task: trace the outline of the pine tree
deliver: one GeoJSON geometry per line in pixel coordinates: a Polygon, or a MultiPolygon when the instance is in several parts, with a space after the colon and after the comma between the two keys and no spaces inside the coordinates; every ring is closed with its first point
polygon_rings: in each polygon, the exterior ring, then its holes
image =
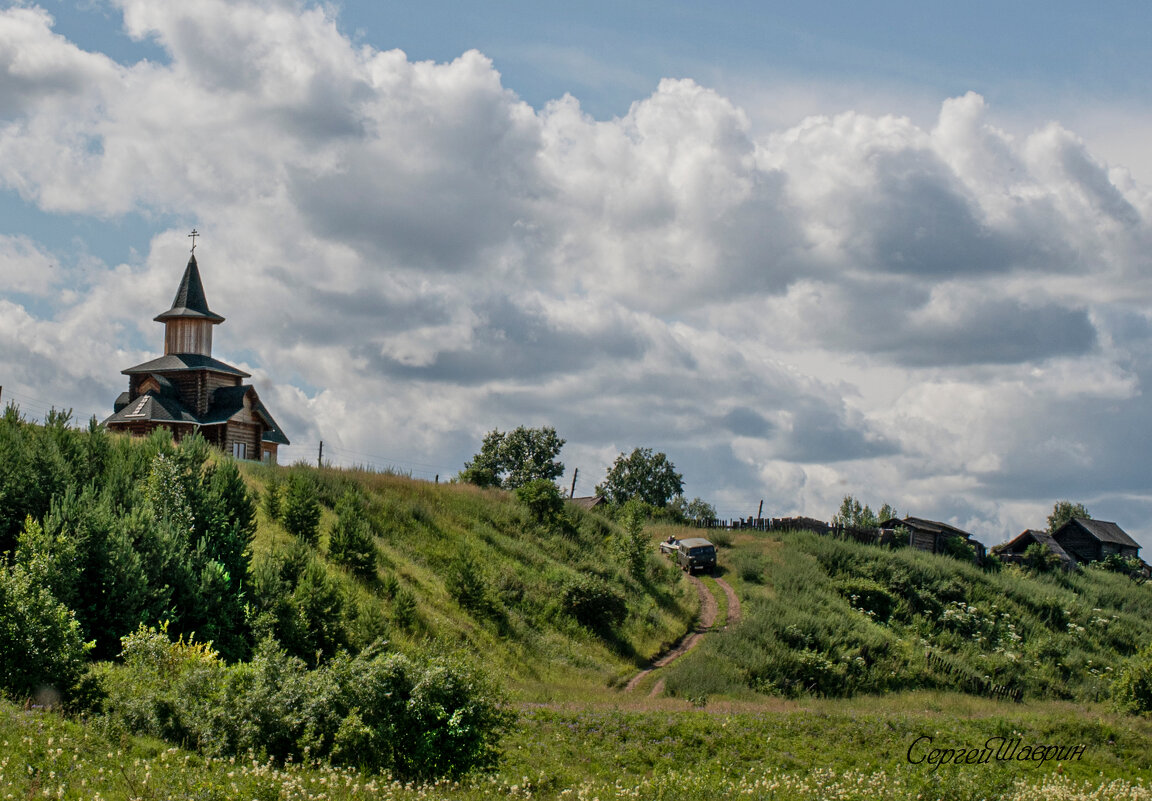
{"type": "Polygon", "coordinates": [[[329,535],[329,557],[336,563],[349,568],[352,572],[365,578],[374,577],[376,572],[376,545],[368,521],[364,518],[362,501],[356,493],[349,489],[342,498],[336,507],[337,519],[329,535]]]}
{"type": "Polygon", "coordinates": [[[306,477],[298,473],[293,473],[289,479],[282,505],[282,522],[286,530],[305,543],[315,546],[319,539],[319,522],[321,513],[314,486],[306,477]]]}

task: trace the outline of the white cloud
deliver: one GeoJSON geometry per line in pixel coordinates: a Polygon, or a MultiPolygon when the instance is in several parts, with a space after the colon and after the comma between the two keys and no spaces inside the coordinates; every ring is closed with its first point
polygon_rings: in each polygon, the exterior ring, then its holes
{"type": "MultiPolygon", "coordinates": [[[[568,96],[535,110],[519,100],[480,52],[439,65],[351,43],[325,10],[286,2],[189,3],[123,1],[126,30],[166,48],[171,61],[120,66],[51,34],[49,16],[34,8],[8,9],[0,22],[0,183],[45,210],[94,216],[179,214],[205,234],[198,252],[210,305],[228,319],[215,336],[217,354],[251,367],[258,389],[301,451],[324,440],[345,457],[399,455],[440,474],[463,464],[488,428],[552,424],[570,441],[564,459],[594,485],[615,452],[641,445],[665,450],[685,474],[688,494],[716,498],[732,516],[764,497],[768,513],[830,516],[844,493],[975,526],[991,539],[1000,526],[1042,525],[1034,510],[1074,493],[1131,511],[1147,448],[1128,432],[1150,422],[1139,401],[1152,367],[1152,328],[1147,317],[1152,191],[1130,175],[1108,168],[1085,142],[1059,124],[1008,134],[978,94],[947,99],[930,128],[906,117],[849,110],[778,129],[763,128],[729,99],[689,80],[667,80],[618,119],[595,122],[568,96]]],[[[25,237],[0,237],[4,342],[0,362],[29,394],[106,412],[123,382],[119,372],[160,347],[160,329],[150,318],[165,308],[186,260],[186,230],[159,230],[143,263],[94,268],[82,282],[69,252],[25,237]],[[64,262],[58,276],[33,272],[36,264],[64,262]]]]}

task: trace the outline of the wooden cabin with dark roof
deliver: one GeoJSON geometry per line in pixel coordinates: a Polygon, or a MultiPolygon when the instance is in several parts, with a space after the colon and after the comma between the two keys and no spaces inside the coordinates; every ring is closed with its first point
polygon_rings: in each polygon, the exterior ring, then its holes
{"type": "Polygon", "coordinates": [[[1117,555],[1123,558],[1139,558],[1138,554],[1140,546],[1114,522],[1103,521],[1086,518],[1073,518],[1052,533],[1052,537],[1072,558],[1081,563],[1100,561],[1111,555],[1117,555]]]}
{"type": "Polygon", "coordinates": [[[129,388],[116,399],[113,414],[102,423],[107,429],[143,436],[160,427],[168,428],[177,440],[198,432],[211,444],[241,459],[259,459],[275,462],[279,445],[288,445],[289,441],[264,405],[253,387],[242,382],[251,375],[212,357],[213,328],[226,319],[209,310],[193,248],[191,256],[170,309],[153,318],[165,325],[165,355],[122,371],[129,379],[129,388]]]}
{"type": "Polygon", "coordinates": [[[978,561],[982,562],[986,555],[985,545],[972,538],[970,533],[948,524],[909,516],[902,520],[894,518],[884,521],[880,525],[881,530],[894,533],[899,529],[907,530],[907,546],[935,553],[947,553],[947,540],[955,536],[973,547],[978,561]]]}
{"type": "Polygon", "coordinates": [[[1075,565],[1075,560],[1070,556],[1053,536],[1047,532],[1029,529],[1007,542],[992,547],[992,552],[1006,562],[1022,563],[1025,553],[1030,546],[1038,544],[1046,549],[1058,559],[1060,566],[1067,570],[1072,569],[1075,565]]]}

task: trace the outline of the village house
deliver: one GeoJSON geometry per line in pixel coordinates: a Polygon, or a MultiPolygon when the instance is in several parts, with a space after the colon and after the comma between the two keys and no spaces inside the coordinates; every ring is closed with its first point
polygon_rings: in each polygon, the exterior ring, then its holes
{"type": "Polygon", "coordinates": [[[1139,558],[1138,554],[1140,546],[1125,532],[1116,523],[1085,518],[1073,518],[1052,533],[1052,537],[1077,563],[1083,563],[1102,560],[1112,555],[1117,555],[1123,558],[1139,558]]]}
{"type": "Polygon", "coordinates": [[[986,548],[969,533],[960,529],[941,522],[912,517],[907,517],[902,520],[894,518],[884,521],[880,525],[881,530],[895,535],[897,528],[907,530],[907,546],[934,553],[947,553],[947,542],[950,538],[957,537],[965,543],[971,545],[975,550],[977,560],[982,562],[986,555],[986,548]]]}
{"type": "Polygon", "coordinates": [[[1076,562],[1063,548],[1052,535],[1044,531],[1029,529],[1007,542],[993,547],[993,553],[1005,561],[1012,562],[1022,562],[1025,553],[1031,545],[1041,545],[1057,557],[1061,566],[1066,570],[1073,568],[1076,562]]]}
{"type": "Polygon", "coordinates": [[[193,250],[170,309],[153,318],[165,326],[164,355],[121,371],[129,377],[129,388],[115,400],[114,413],[102,423],[107,429],[142,436],[162,426],[171,431],[176,441],[197,432],[213,445],[240,459],[276,460],[278,446],[290,444],[252,386],[242,382],[251,375],[212,357],[212,329],[226,319],[208,308],[193,246],[193,250]]]}
{"type": "Polygon", "coordinates": [[[583,509],[590,510],[602,507],[607,505],[607,500],[604,496],[598,495],[592,496],[585,496],[569,498],[572,502],[583,509]]]}

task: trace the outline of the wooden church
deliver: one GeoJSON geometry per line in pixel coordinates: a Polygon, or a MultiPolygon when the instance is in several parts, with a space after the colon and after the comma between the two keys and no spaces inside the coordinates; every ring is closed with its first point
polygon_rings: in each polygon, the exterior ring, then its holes
{"type": "Polygon", "coordinates": [[[278,445],[288,445],[289,441],[263,404],[253,387],[242,382],[251,375],[212,357],[213,328],[226,319],[209,310],[196,260],[194,243],[192,253],[170,309],[153,318],[165,326],[164,356],[121,371],[129,377],[129,389],[117,398],[113,415],[103,422],[109,430],[144,436],[159,427],[168,428],[177,440],[198,432],[211,444],[231,453],[236,458],[276,461],[278,445]]]}

